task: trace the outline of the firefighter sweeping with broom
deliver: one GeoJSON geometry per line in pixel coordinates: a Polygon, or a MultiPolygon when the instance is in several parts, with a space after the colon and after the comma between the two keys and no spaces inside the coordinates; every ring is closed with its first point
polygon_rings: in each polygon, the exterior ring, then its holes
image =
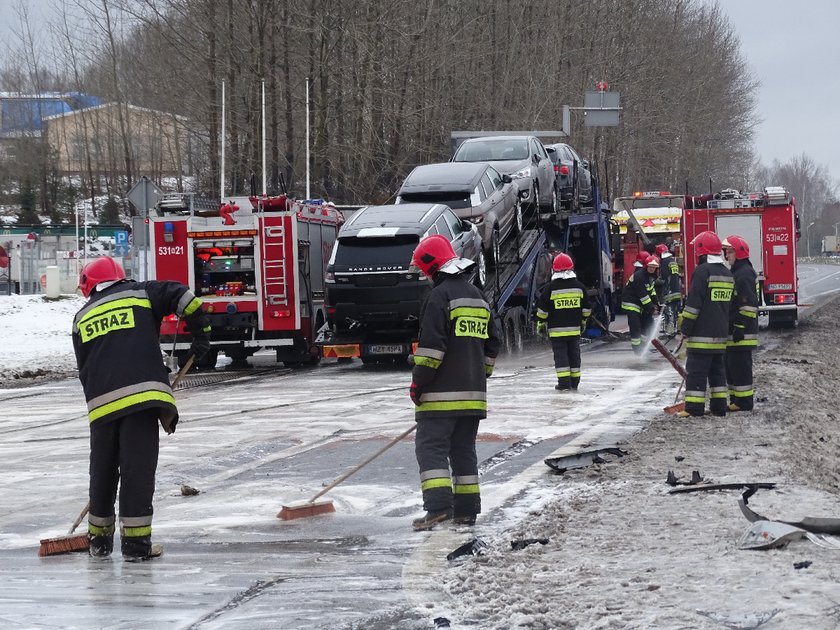
{"type": "Polygon", "coordinates": [[[581,375],[580,337],[585,324],[591,313],[591,305],[585,287],[575,276],[573,259],[567,254],[561,253],[553,258],[551,281],[540,297],[536,314],[538,331],[547,330],[553,351],[557,381],[556,390],[577,390],[581,375]]]}
{"type": "Polygon", "coordinates": [[[432,235],[423,239],[415,249],[412,262],[434,285],[421,309],[419,341],[413,356],[414,365],[410,396],[414,404],[417,427],[415,447],[420,476],[425,515],[413,521],[414,530],[426,530],[453,518],[455,523],[472,525],[481,509],[475,441],[480,420],[487,416],[487,378],[492,372],[500,344],[491,310],[480,291],[470,282],[465,272],[475,263],[457,257],[450,242],[443,235],[432,235]]]}
{"type": "Polygon", "coordinates": [[[185,320],[193,338],[190,353],[198,360],[210,349],[209,336],[210,326],[199,299],[185,286],[176,282],[134,282],[126,280],[125,271],[112,258],[104,256],[86,265],[80,273],[79,288],[89,302],[75,315],[72,338],[80,377],[87,402],[90,427],[90,475],[88,528],[90,556],[106,557],[112,553],[116,519],[114,507],[119,484],[119,513],[122,555],[125,560],[144,560],[161,555],[161,546],[151,544],[153,500],[159,440],[158,420],[169,434],[174,431],[178,416],[167,370],[161,358],[159,332],[162,318],[173,313],[185,320]]]}
{"type": "Polygon", "coordinates": [[[734,285],[733,275],[724,263],[720,238],[713,232],[707,230],[697,235],[692,242],[698,262],[691,278],[685,305],[681,315],[681,332],[686,338],[687,351],[685,393],[685,410],[677,414],[682,417],[704,415],[707,380],[710,391],[710,411],[717,416],[725,416],[727,409],[727,388],[724,358],[729,328],[729,311],[734,285]]]}

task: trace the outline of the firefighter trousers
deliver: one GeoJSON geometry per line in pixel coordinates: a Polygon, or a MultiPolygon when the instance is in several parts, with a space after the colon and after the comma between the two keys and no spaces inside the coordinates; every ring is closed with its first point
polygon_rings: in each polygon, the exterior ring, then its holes
{"type": "Polygon", "coordinates": [[[696,352],[689,350],[687,354],[686,369],[687,376],[685,386],[685,411],[694,416],[702,416],[705,408],[705,398],[707,383],[710,391],[710,409],[713,414],[719,416],[725,416],[727,409],[727,389],[724,353],[712,353],[696,352]]]}
{"type": "Polygon", "coordinates": [[[641,354],[644,346],[650,336],[653,325],[653,318],[651,314],[647,312],[637,313],[628,311],[627,316],[629,330],[631,347],[636,354],[641,354]]]}
{"type": "Polygon", "coordinates": [[[478,463],[475,444],[479,422],[478,418],[463,417],[439,418],[419,419],[415,442],[416,457],[419,467],[424,509],[429,512],[452,510],[456,516],[467,516],[479,514],[481,509],[478,474],[478,463]]]}
{"type": "Polygon", "coordinates": [[[158,458],[159,437],[157,409],[147,409],[134,414],[101,423],[93,422],[90,426],[90,446],[89,487],[90,509],[88,520],[88,530],[93,535],[113,536],[115,525],[115,503],[119,485],[119,514],[122,538],[146,538],[150,537],[153,510],[152,503],[155,486],[155,475],[158,458]]]}
{"type": "Polygon", "coordinates": [[[754,401],[753,376],[753,351],[748,349],[726,349],[726,375],[729,388],[729,402],[743,411],[749,411],[753,409],[754,401]]]}
{"type": "Polygon", "coordinates": [[[581,365],[580,338],[577,334],[573,336],[551,338],[551,342],[554,358],[555,369],[558,382],[558,389],[577,389],[580,379],[581,373],[580,369],[581,365]]]}

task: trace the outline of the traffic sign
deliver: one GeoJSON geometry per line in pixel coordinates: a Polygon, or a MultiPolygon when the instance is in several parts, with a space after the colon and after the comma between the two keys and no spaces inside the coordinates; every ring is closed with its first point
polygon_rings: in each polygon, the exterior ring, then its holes
{"type": "Polygon", "coordinates": [[[149,210],[156,205],[159,198],[163,193],[158,187],[145,176],[142,176],[129,191],[126,196],[129,201],[134,205],[140,215],[145,217],[149,215],[149,210]]]}

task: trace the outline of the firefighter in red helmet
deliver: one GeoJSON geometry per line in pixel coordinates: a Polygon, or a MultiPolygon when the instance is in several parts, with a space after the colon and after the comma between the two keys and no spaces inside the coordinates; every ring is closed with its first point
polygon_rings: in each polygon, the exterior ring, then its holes
{"type": "Polygon", "coordinates": [[[648,254],[645,259],[645,265],[636,269],[622,292],[622,308],[627,315],[630,337],[631,348],[636,355],[641,355],[645,341],[649,338],[653,324],[653,316],[657,306],[654,284],[659,263],[657,258],[648,254]]]}
{"type": "Polygon", "coordinates": [[[729,391],[729,411],[749,411],[753,409],[754,399],[753,374],[753,350],[758,346],[758,325],[759,287],[756,273],[751,263],[749,245],[741,236],[729,235],[722,243],[723,251],[734,277],[734,286],[729,316],[730,325],[725,358],[726,372],[729,391]]]}
{"type": "Polygon", "coordinates": [[[184,319],[193,337],[191,352],[199,359],[209,350],[209,323],[198,298],[185,286],[176,282],[129,282],[122,267],[107,255],[90,262],[80,271],[79,288],[88,301],[74,318],[72,337],[80,378],[87,403],[90,431],[90,467],[88,531],[91,556],[108,556],[112,552],[116,521],[115,504],[119,485],[119,514],[122,556],[129,561],[146,559],[160,555],[160,546],[151,544],[153,499],[158,451],[158,420],[169,433],[173,432],[178,416],[167,370],[161,358],[159,335],[162,318],[173,313],[184,319]]]}
{"type": "Polygon", "coordinates": [[[457,257],[449,241],[441,235],[432,235],[422,239],[414,251],[412,263],[434,284],[421,309],[418,345],[412,358],[414,364],[410,396],[415,406],[415,419],[418,423],[415,444],[425,515],[413,521],[414,530],[430,530],[435,524],[452,519],[460,524],[474,524],[481,507],[475,441],[480,420],[487,416],[487,378],[491,375],[500,346],[492,311],[481,293],[469,280],[466,273],[475,263],[457,257]]]}
{"type": "Polygon", "coordinates": [[[734,286],[732,273],[724,263],[720,238],[713,232],[706,231],[697,235],[692,242],[699,261],[691,278],[685,305],[681,317],[681,332],[686,338],[687,359],[686,363],[685,410],[680,415],[702,416],[704,412],[707,381],[710,389],[710,408],[713,415],[724,416],[727,410],[727,388],[724,357],[729,330],[729,309],[734,286]]]}
{"type": "Polygon", "coordinates": [[[560,253],[553,258],[551,281],[540,295],[536,314],[538,331],[546,330],[552,347],[557,381],[556,390],[577,390],[581,376],[580,336],[591,313],[591,305],[585,285],[577,279],[572,258],[567,253],[560,253]]]}

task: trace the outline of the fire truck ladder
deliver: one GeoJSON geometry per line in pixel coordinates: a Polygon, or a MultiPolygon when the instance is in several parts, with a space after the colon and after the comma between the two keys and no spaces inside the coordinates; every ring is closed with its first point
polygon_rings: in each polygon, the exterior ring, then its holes
{"type": "Polygon", "coordinates": [[[288,305],[286,245],[286,230],[283,224],[279,225],[265,226],[262,240],[262,269],[263,283],[265,288],[264,299],[266,305],[288,305]]]}

